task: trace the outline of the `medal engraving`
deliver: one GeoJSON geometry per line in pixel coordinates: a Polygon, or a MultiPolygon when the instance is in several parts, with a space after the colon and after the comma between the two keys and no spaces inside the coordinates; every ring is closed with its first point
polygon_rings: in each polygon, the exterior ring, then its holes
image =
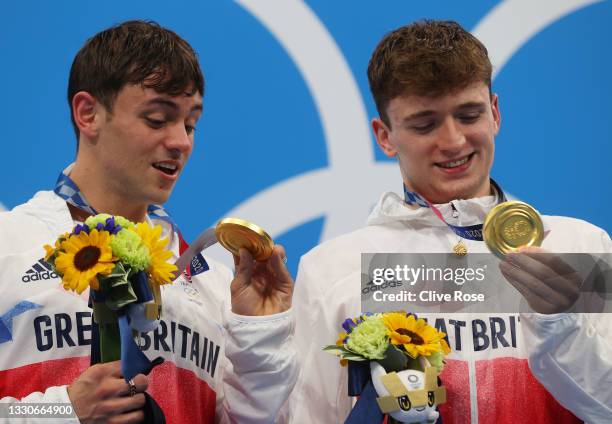
{"type": "Polygon", "coordinates": [[[544,235],[543,224],[539,214],[534,208],[524,202],[514,201],[508,201],[495,206],[486,217],[483,229],[483,238],[490,251],[501,258],[507,253],[516,251],[520,248],[526,246],[540,246],[544,235]]]}

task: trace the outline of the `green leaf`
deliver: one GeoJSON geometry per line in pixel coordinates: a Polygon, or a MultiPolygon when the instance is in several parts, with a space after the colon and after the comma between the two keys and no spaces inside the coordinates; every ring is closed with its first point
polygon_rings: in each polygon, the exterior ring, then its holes
{"type": "Polygon", "coordinates": [[[330,345],[323,347],[323,351],[336,355],[340,355],[346,352],[346,349],[336,345],[330,345]]]}
{"type": "Polygon", "coordinates": [[[120,262],[117,262],[114,267],[112,271],[108,274],[103,276],[99,276],[98,280],[100,283],[101,291],[105,294],[109,292],[113,287],[129,284],[128,278],[129,266],[127,271],[124,264],[120,262]]]}
{"type": "Polygon", "coordinates": [[[323,351],[333,354],[340,357],[342,359],[357,361],[365,361],[370,360],[348,349],[343,346],[333,345],[328,345],[323,348],[323,351]]]}
{"type": "Polygon", "coordinates": [[[382,359],[377,360],[387,372],[397,371],[396,372],[406,369],[408,358],[404,352],[400,350],[396,347],[390,343],[385,353],[385,357],[382,359]]]}
{"type": "Polygon", "coordinates": [[[109,309],[116,311],[137,300],[136,295],[129,280],[129,276],[131,271],[131,267],[125,266],[122,262],[118,262],[109,274],[98,278],[102,292],[105,296],[106,300],[105,302],[109,309]]]}
{"type": "Polygon", "coordinates": [[[113,310],[118,310],[128,305],[137,301],[137,296],[132,288],[131,284],[127,284],[114,287],[106,294],[106,300],[105,302],[108,307],[113,310]]]}

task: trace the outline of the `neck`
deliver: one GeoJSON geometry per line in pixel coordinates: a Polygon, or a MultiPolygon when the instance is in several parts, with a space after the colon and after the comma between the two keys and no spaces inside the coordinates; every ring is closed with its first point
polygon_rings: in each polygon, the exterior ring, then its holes
{"type": "Polygon", "coordinates": [[[104,213],[122,216],[134,222],[143,222],[146,217],[148,204],[140,204],[122,195],[120,187],[114,187],[113,182],[108,179],[108,176],[101,172],[94,166],[89,166],[77,160],[73,168],[70,173],[70,177],[78,187],[91,207],[99,213],[104,213]]]}
{"type": "Polygon", "coordinates": [[[491,185],[490,179],[487,179],[477,190],[471,191],[456,191],[450,190],[446,193],[442,192],[438,193],[430,193],[429,195],[425,195],[412,187],[412,185],[404,181],[404,186],[409,192],[416,193],[423,197],[427,201],[432,204],[446,204],[456,200],[464,200],[475,199],[497,194],[492,183],[491,185]]]}

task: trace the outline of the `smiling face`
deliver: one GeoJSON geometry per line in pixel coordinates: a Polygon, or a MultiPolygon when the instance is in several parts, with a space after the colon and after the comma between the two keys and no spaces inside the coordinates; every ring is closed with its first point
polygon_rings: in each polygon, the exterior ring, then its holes
{"type": "Polygon", "coordinates": [[[386,155],[398,159],[404,183],[409,190],[416,192],[433,203],[446,203],[456,199],[466,199],[490,195],[489,175],[494,155],[494,138],[498,132],[501,120],[496,95],[491,96],[485,82],[478,82],[437,97],[428,97],[412,95],[393,98],[389,103],[386,110],[389,120],[389,127],[379,118],[374,119],[372,124],[378,144],[386,155]]]}
{"type": "Polygon", "coordinates": [[[202,110],[202,98],[199,93],[174,96],[159,93],[152,89],[146,89],[139,85],[127,85],[118,94],[110,114],[100,103],[96,105],[98,116],[97,137],[92,147],[98,163],[94,165],[100,169],[105,180],[106,189],[111,191],[127,203],[147,205],[154,203],[164,203],[168,198],[184,166],[192,151],[195,127],[202,110]]]}

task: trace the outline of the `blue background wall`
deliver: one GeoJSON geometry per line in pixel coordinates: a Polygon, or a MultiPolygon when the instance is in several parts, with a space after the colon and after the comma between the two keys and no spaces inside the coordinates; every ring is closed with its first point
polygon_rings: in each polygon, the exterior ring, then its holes
{"type": "Polygon", "coordinates": [[[2,155],[0,201],[7,209],[27,200],[34,191],[51,188],[59,171],[74,159],[75,146],[65,94],[69,68],[74,55],[87,38],[99,30],[126,19],[151,19],[173,29],[189,41],[200,55],[207,83],[203,117],[198,126],[194,154],[168,205],[189,240],[222,217],[232,214],[256,221],[287,247],[291,269],[295,271],[299,256],[320,241],[361,225],[383,189],[402,190],[397,166],[377,151],[368,122],[376,113],[367,87],[366,68],[370,53],[384,33],[406,23],[424,17],[456,20],[481,38],[490,50],[496,70],[494,89],[500,96],[502,122],[493,174],[506,191],[535,205],[542,213],[575,216],[612,231],[610,188],[612,147],[610,54],[612,3],[588,0],[490,1],[306,1],[174,2],[109,0],[103,3],[65,2],[5,2],[0,25],[2,99],[0,109],[2,155]]]}

